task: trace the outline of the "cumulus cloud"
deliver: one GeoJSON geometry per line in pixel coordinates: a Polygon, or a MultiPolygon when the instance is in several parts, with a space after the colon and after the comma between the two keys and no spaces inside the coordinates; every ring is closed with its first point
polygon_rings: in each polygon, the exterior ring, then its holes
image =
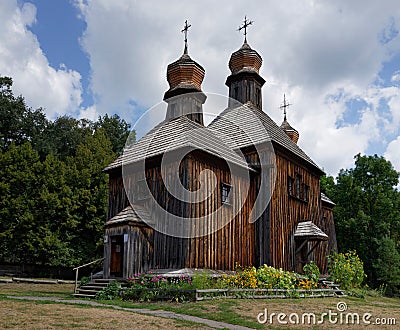
{"type": "MultiPolygon", "coordinates": [[[[366,152],[373,141],[385,139],[387,131],[394,136],[400,124],[398,88],[378,86],[379,72],[399,49],[400,42],[396,32],[399,26],[400,8],[397,1],[353,1],[317,2],[309,0],[282,2],[273,1],[240,3],[207,1],[181,4],[178,0],[135,2],[124,0],[77,0],[76,4],[81,10],[82,17],[88,25],[82,37],[82,45],[89,56],[92,70],[91,87],[96,98],[97,112],[103,113],[113,109],[129,120],[140,110],[158,103],[168,88],[165,75],[167,65],[182,55],[183,40],[180,30],[186,18],[192,25],[189,35],[189,54],[205,68],[206,74],[203,86],[204,91],[227,95],[227,87],[223,84],[229,74],[228,63],[230,54],[241,46],[243,36],[235,31],[246,13],[255,23],[249,30],[248,41],[262,56],[264,61],[261,73],[267,82],[263,90],[265,111],[279,124],[283,120],[279,107],[285,92],[293,104],[288,114],[290,123],[300,131],[300,146],[322,167],[330,174],[335,175],[340,168],[352,166],[354,154],[366,152]],[[352,99],[364,100],[366,107],[358,111],[360,119],[355,123],[338,125],[348,111],[346,102],[352,99]],[[382,114],[382,101],[387,109],[382,114]]],[[[394,73],[392,83],[398,79],[394,73]]]]}
{"type": "MultiPolygon", "coordinates": [[[[396,170],[400,172],[400,136],[394,140],[389,143],[386,151],[384,155],[385,158],[390,161],[396,170]]],[[[399,187],[397,188],[400,188],[400,184],[399,182],[399,187]]]]}
{"type": "Polygon", "coordinates": [[[77,72],[64,67],[54,68],[50,66],[46,57],[42,51],[37,37],[27,28],[36,22],[36,7],[32,4],[28,2],[23,4],[21,8],[19,5],[20,1],[14,0],[6,0],[1,2],[0,7],[0,75],[5,76],[11,76],[14,82],[13,87],[14,93],[18,95],[22,94],[25,98],[28,105],[34,108],[43,107],[50,118],[65,114],[75,114],[78,109],[81,102],[81,95],[82,89],[80,81],[81,75],[77,72]]]}
{"type": "Polygon", "coordinates": [[[236,30],[246,14],[255,23],[249,28],[248,40],[250,45],[260,53],[264,61],[260,73],[267,81],[263,90],[264,109],[279,125],[284,117],[279,107],[285,92],[292,105],[288,114],[289,121],[300,133],[299,145],[329,174],[336,175],[339,169],[352,166],[354,154],[370,152],[371,145],[380,144],[390,159],[396,159],[395,148],[399,147],[400,105],[399,67],[393,64],[386,82],[379,73],[400,51],[399,23],[400,11],[397,0],[375,1],[347,1],[323,2],[310,0],[260,1],[237,3],[207,0],[202,2],[109,0],[74,0],[86,25],[79,42],[90,60],[90,92],[94,97],[94,104],[86,109],[80,109],[82,90],[80,73],[63,66],[56,68],[51,67],[36,37],[29,29],[36,21],[36,9],[34,5],[15,0],[5,0],[0,3],[0,74],[14,77],[14,91],[25,96],[28,104],[34,108],[43,106],[50,117],[67,114],[96,119],[98,115],[117,113],[124,119],[134,122],[146,109],[160,102],[168,86],[166,79],[166,66],[181,56],[183,49],[183,36],[180,31],[186,18],[192,25],[189,34],[189,55],[206,69],[203,88],[205,92],[227,95],[226,78],[229,74],[228,63],[231,53],[239,48],[243,41],[243,35],[236,30]],[[348,105],[355,99],[361,107],[352,112],[348,105]],[[358,116],[351,121],[346,121],[350,113],[358,116]]]}

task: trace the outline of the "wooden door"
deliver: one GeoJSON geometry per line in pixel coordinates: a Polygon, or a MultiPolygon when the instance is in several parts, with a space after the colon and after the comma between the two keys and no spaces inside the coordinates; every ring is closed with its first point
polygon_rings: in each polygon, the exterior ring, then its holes
{"type": "Polygon", "coordinates": [[[111,254],[110,271],[110,275],[114,277],[122,277],[123,275],[123,264],[124,246],[123,235],[118,235],[116,236],[111,236],[111,254]]]}

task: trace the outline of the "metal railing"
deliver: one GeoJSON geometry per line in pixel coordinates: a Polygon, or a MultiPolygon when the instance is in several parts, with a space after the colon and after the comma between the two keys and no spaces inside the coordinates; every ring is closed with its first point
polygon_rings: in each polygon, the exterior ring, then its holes
{"type": "Polygon", "coordinates": [[[79,269],[85,267],[86,267],[92,264],[96,263],[105,259],[104,257],[103,257],[83,265],[73,268],[73,269],[75,272],[75,279],[74,290],[74,294],[78,293],[77,292],[77,287],[78,277],[79,269]]]}

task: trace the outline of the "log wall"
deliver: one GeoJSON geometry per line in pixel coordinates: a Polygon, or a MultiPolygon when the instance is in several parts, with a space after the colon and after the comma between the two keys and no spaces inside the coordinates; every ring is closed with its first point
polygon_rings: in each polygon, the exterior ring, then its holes
{"type": "Polygon", "coordinates": [[[288,270],[296,270],[296,258],[295,254],[296,248],[296,243],[294,237],[294,233],[298,223],[305,220],[310,220],[317,224],[322,215],[321,210],[321,203],[319,179],[319,175],[312,172],[300,163],[296,163],[288,159],[287,155],[279,150],[275,150],[277,172],[274,192],[272,198],[270,208],[270,214],[271,230],[270,235],[271,265],[277,268],[282,268],[288,270]],[[308,188],[307,201],[291,196],[290,197],[288,184],[289,176],[294,178],[298,175],[301,176],[301,180],[308,188]]]}
{"type": "MultiPolygon", "coordinates": [[[[310,260],[316,261],[322,271],[326,271],[326,253],[336,247],[332,209],[326,205],[322,208],[319,181],[320,173],[314,172],[300,161],[294,161],[283,151],[278,148],[274,153],[266,147],[261,154],[261,162],[255,150],[245,151],[246,160],[257,170],[257,165],[275,163],[275,167],[263,171],[267,185],[260,191],[261,176],[253,171],[250,175],[250,181],[240,176],[231,175],[228,164],[224,161],[200,151],[192,151],[180,162],[170,164],[163,176],[175,185],[181,184],[191,192],[197,191],[202,183],[216,188],[208,198],[200,195],[200,201],[191,200],[186,203],[171,195],[162,178],[159,159],[147,163],[145,177],[134,171],[126,178],[128,193],[133,197],[139,195],[139,182],[145,179],[150,189],[151,195],[133,199],[151,211],[150,217],[159,221],[160,225],[157,231],[149,227],[128,227],[124,229],[130,236],[129,245],[125,250],[127,263],[126,272],[127,276],[153,268],[203,268],[233,270],[237,262],[244,266],[268,264],[278,268],[293,270],[297,268],[295,255],[296,245],[294,234],[298,221],[311,220],[327,234],[334,239],[319,245],[310,256],[310,260]],[[208,217],[208,225],[200,222],[190,226],[185,222],[172,224],[168,218],[168,214],[161,214],[154,211],[159,205],[170,213],[190,219],[208,217]],[[289,194],[289,177],[295,178],[300,175],[302,184],[308,187],[307,197],[306,201],[289,194]],[[221,187],[223,183],[236,187],[229,204],[222,203],[221,187]],[[269,204],[254,223],[250,222],[252,209],[264,206],[270,193],[273,195],[269,204]],[[177,231],[183,235],[199,236],[194,238],[172,237],[162,232],[170,225],[178,226],[177,231]],[[244,193],[248,193],[239,212],[234,215],[244,193]],[[207,235],[200,236],[209,224],[215,230],[207,235]],[[262,196],[260,205],[254,203],[258,195],[262,196]],[[221,223],[227,219],[233,219],[225,225],[221,223]],[[276,178],[274,186],[273,178],[272,169],[276,178]]],[[[108,218],[115,216],[129,204],[123,184],[121,172],[110,173],[110,186],[108,218]]]]}

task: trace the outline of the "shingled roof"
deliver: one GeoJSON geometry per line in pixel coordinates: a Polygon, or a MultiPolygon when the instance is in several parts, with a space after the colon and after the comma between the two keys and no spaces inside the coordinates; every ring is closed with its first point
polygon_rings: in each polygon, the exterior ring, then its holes
{"type": "Polygon", "coordinates": [[[186,147],[201,150],[207,152],[228,162],[249,169],[245,160],[241,157],[227,145],[223,143],[214,130],[211,130],[191,120],[185,116],[180,117],[169,121],[164,121],[152,129],[142,138],[124,151],[122,155],[104,169],[106,171],[120,167],[124,164],[130,164],[148,159],[155,156],[161,155],[168,152],[186,147]]]}
{"type": "Polygon", "coordinates": [[[327,240],[329,236],[325,234],[320,228],[310,221],[304,221],[299,223],[298,223],[294,236],[296,238],[300,238],[312,240],[327,240]]]}
{"type": "Polygon", "coordinates": [[[322,202],[324,202],[333,206],[336,205],[325,193],[321,192],[321,198],[322,202]]]}
{"type": "Polygon", "coordinates": [[[136,205],[130,205],[113,217],[106,222],[106,226],[120,225],[124,223],[128,223],[143,224],[143,225],[148,224],[154,223],[154,222],[144,207],[134,204],[136,205]]]}
{"type": "Polygon", "coordinates": [[[208,127],[221,137],[226,137],[227,144],[233,149],[237,149],[268,142],[276,143],[311,165],[319,171],[324,173],[318,166],[297,144],[293,142],[281,128],[264,112],[256,108],[251,102],[235,107],[228,107],[216,118],[212,121],[208,127]]]}

